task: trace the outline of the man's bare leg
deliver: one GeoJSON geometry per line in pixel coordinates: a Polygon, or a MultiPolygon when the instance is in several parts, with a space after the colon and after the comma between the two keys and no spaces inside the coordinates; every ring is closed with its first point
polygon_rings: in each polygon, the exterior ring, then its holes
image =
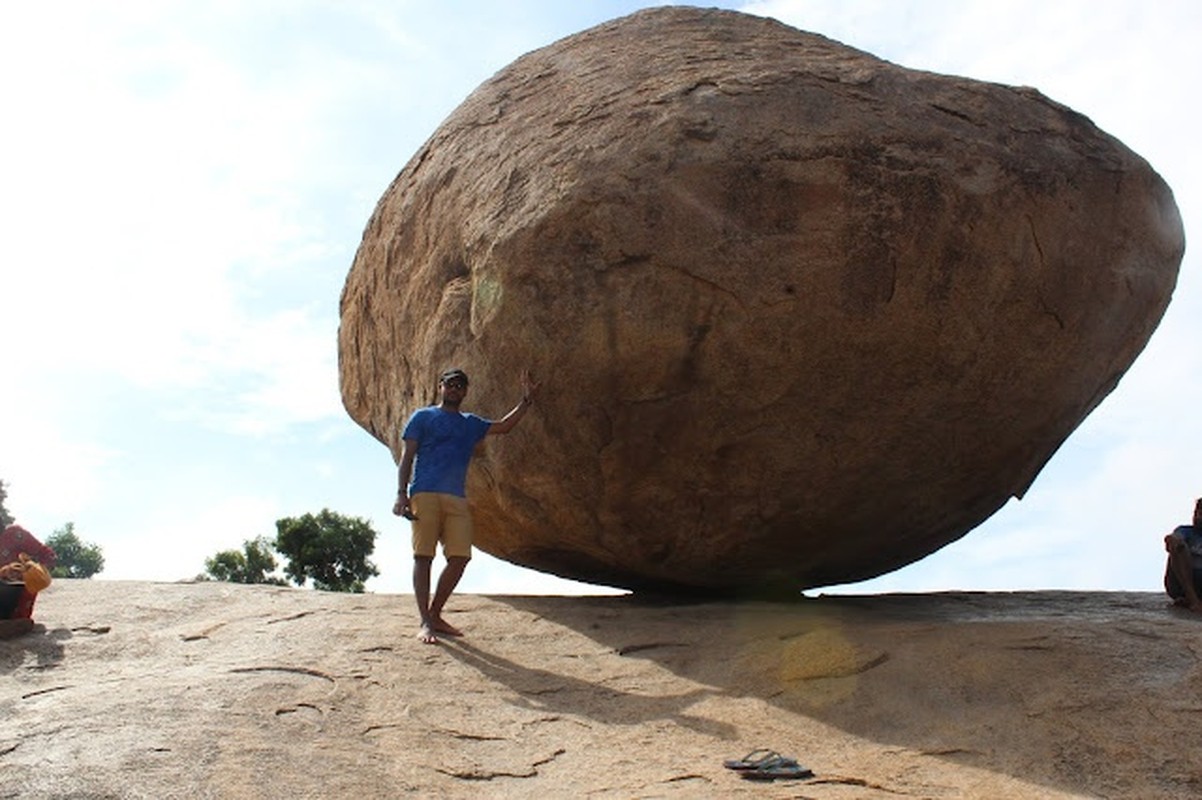
{"type": "Polygon", "coordinates": [[[424,643],[433,644],[438,641],[430,613],[430,586],[433,557],[414,556],[413,581],[415,599],[418,607],[421,626],[417,638],[424,643]]]}
{"type": "Polygon", "coordinates": [[[1171,534],[1165,537],[1165,544],[1168,555],[1168,569],[1183,589],[1185,594],[1184,598],[1175,598],[1175,603],[1192,611],[1202,613],[1202,601],[1199,597],[1194,584],[1192,556],[1184,540],[1178,535],[1171,534]]]}
{"type": "Polygon", "coordinates": [[[430,604],[428,618],[434,632],[452,636],[462,636],[463,632],[446,622],[442,617],[442,611],[461,578],[470,559],[466,557],[448,557],[446,565],[440,576],[433,600],[430,604]]]}

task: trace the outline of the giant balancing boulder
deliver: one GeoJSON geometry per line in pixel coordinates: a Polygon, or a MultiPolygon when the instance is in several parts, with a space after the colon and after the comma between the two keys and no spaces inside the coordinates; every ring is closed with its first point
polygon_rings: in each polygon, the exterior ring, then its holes
{"type": "Polygon", "coordinates": [[[964,535],[1028,486],[1059,445],[1109,392],[1145,345],[1170,300],[1184,246],[1180,217],[1169,188],[1144,160],[1082,116],[1035,91],[910,70],[771,20],[718,10],[658,7],[593,28],[517,59],[470,95],[400,172],[369,221],[342,296],[339,346],[342,394],[350,415],[398,456],[400,427],[413,409],[436,401],[437,374],[447,366],[463,367],[473,379],[465,408],[498,419],[517,401],[526,366],[544,383],[536,405],[515,433],[482,444],[469,479],[480,549],[514,563],[584,581],[631,588],[712,592],[813,587],[869,578],[913,562],[964,535]]]}

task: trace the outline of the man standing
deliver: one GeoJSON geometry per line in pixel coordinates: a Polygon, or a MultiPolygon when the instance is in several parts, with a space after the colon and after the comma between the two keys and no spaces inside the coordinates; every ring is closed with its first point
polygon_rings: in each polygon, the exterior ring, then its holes
{"type": "Polygon", "coordinates": [[[1192,525],[1179,526],[1165,538],[1165,545],[1168,556],[1165,578],[1166,591],[1176,604],[1195,612],[1202,612],[1202,601],[1199,596],[1202,592],[1202,497],[1195,504],[1192,525]]]}
{"type": "Polygon", "coordinates": [[[518,424],[533,401],[538,385],[532,382],[528,370],[522,373],[523,398],[511,411],[496,422],[458,410],[468,391],[468,376],[460,369],[450,369],[440,376],[440,404],[414,411],[402,431],[403,449],[398,471],[399,489],[392,513],[411,519],[414,557],[413,586],[421,620],[419,640],[430,644],[437,643],[439,635],[459,636],[463,633],[442,619],[442,610],[459,581],[471,556],[472,520],[465,496],[466,474],[475,446],[486,435],[508,433],[518,424]],[[441,574],[432,601],[430,595],[432,561],[440,541],[447,564],[441,574]]]}

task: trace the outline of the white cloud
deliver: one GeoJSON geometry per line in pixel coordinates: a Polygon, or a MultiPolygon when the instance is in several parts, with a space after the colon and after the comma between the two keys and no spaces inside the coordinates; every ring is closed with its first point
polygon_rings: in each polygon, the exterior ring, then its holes
{"type": "Polygon", "coordinates": [[[0,441],[4,441],[4,451],[0,456],[0,479],[4,479],[8,496],[6,507],[23,524],[41,529],[70,519],[102,497],[104,474],[120,465],[121,452],[94,443],[69,441],[41,414],[30,414],[14,403],[6,404],[5,415],[16,414],[15,418],[7,424],[0,424],[0,441]]]}
{"type": "MultiPolygon", "coordinates": [[[[130,516],[130,525],[125,531],[108,535],[99,542],[105,558],[105,569],[97,577],[109,580],[132,580],[175,581],[193,578],[204,571],[204,560],[223,550],[240,550],[244,542],[260,535],[274,536],[275,520],[285,515],[277,498],[244,494],[233,494],[210,506],[188,509],[188,513],[181,513],[178,507],[168,503],[152,504],[130,516]]],[[[93,541],[85,531],[76,529],[82,541],[93,541]]]]}
{"type": "Polygon", "coordinates": [[[61,41],[56,48],[37,38],[8,37],[26,45],[6,57],[9,77],[2,85],[18,89],[27,111],[6,131],[2,158],[8,186],[0,197],[0,214],[15,223],[3,246],[7,331],[33,332],[12,356],[29,381],[74,369],[119,375],[144,391],[236,387],[238,409],[217,409],[211,420],[230,417],[239,429],[251,431],[341,413],[332,377],[335,289],[323,314],[299,308],[289,278],[318,266],[342,274],[351,242],[331,242],[308,189],[307,164],[320,164],[322,114],[335,94],[334,77],[319,70],[256,81],[228,60],[222,39],[197,40],[185,26],[168,24],[155,13],[110,16],[111,9],[86,5],[60,33],[59,18],[29,13],[26,23],[45,32],[52,23],[61,41]],[[36,84],[13,76],[38,74],[36,84]]]}

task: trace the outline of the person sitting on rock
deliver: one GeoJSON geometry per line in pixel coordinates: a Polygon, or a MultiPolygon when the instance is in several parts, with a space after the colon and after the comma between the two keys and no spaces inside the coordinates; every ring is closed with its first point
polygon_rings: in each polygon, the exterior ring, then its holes
{"type": "Polygon", "coordinates": [[[1165,589],[1175,604],[1196,612],[1202,612],[1202,532],[1202,497],[1195,504],[1192,525],[1181,525],[1165,537],[1165,545],[1168,556],[1165,578],[1165,589]]]}
{"type": "Polygon", "coordinates": [[[32,630],[34,624],[31,618],[18,616],[18,607],[23,600],[26,593],[21,574],[14,574],[8,565],[1,565],[0,570],[0,639],[6,639],[26,633],[32,630]]]}
{"type": "Polygon", "coordinates": [[[44,566],[29,558],[26,553],[21,552],[18,560],[4,565],[0,565],[0,640],[32,631],[34,625],[31,615],[34,601],[39,592],[46,588],[52,582],[49,572],[44,566]]]}
{"type": "Polygon", "coordinates": [[[29,632],[33,627],[32,613],[38,592],[50,583],[48,568],[56,562],[56,555],[53,550],[36,539],[29,531],[14,523],[7,526],[0,533],[0,638],[7,638],[29,632]]]}

